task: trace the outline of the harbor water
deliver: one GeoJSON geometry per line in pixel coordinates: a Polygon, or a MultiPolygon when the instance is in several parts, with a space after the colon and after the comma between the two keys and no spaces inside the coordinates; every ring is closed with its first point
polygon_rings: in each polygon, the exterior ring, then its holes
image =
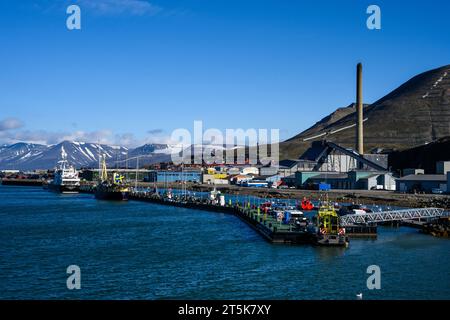
{"type": "Polygon", "coordinates": [[[352,239],[348,248],[277,245],[270,244],[242,221],[233,215],[164,206],[135,201],[123,202],[98,201],[90,194],[58,194],[34,187],[0,186],[0,299],[355,299],[357,293],[363,293],[363,299],[450,299],[450,241],[420,234],[417,229],[380,227],[377,240],[352,239]],[[66,286],[67,275],[66,270],[69,265],[78,265],[81,270],[81,290],[68,290],[66,286]],[[368,290],[366,283],[369,276],[366,272],[369,265],[378,265],[381,270],[381,290],[368,290]]]}

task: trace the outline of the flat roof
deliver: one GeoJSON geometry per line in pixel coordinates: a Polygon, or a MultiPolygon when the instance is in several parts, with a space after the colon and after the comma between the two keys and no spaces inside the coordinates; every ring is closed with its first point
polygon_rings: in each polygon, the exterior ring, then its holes
{"type": "Polygon", "coordinates": [[[309,179],[315,180],[318,179],[326,179],[324,180],[331,179],[346,179],[348,178],[348,174],[344,173],[339,173],[335,174],[321,174],[314,176],[310,177],[309,179]]]}
{"type": "Polygon", "coordinates": [[[447,180],[447,176],[443,174],[420,174],[414,175],[416,174],[411,174],[398,179],[396,180],[401,181],[439,181],[446,182],[447,180]]]}

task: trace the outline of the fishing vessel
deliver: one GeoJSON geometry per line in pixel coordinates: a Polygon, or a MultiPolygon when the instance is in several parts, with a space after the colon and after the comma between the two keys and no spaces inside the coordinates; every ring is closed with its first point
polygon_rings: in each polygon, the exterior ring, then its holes
{"type": "Polygon", "coordinates": [[[317,223],[316,227],[312,231],[315,236],[315,242],[317,245],[328,246],[338,246],[347,247],[349,242],[348,237],[345,233],[345,229],[339,225],[339,216],[337,213],[335,208],[327,202],[320,205],[317,216],[317,223]]]}
{"type": "Polygon", "coordinates": [[[55,171],[54,178],[47,183],[46,187],[50,190],[62,193],[78,193],[80,186],[80,179],[77,170],[72,166],[68,164],[66,155],[64,152],[62,155],[62,159],[59,164],[55,171]]]}
{"type": "Polygon", "coordinates": [[[124,177],[118,173],[113,173],[111,180],[108,177],[106,165],[105,157],[102,157],[101,168],[100,180],[95,189],[95,198],[103,200],[117,200],[119,201],[128,200],[130,189],[124,180],[124,177]]]}

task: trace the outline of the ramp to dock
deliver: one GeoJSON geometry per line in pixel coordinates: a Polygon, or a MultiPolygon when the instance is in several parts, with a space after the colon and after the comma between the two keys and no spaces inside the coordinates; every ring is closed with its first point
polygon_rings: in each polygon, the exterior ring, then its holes
{"type": "Polygon", "coordinates": [[[415,209],[406,209],[390,211],[385,211],[373,213],[357,214],[351,214],[340,217],[340,226],[346,226],[358,224],[362,224],[384,222],[395,221],[412,220],[424,218],[436,218],[446,216],[450,214],[443,209],[439,208],[419,208],[415,209]]]}

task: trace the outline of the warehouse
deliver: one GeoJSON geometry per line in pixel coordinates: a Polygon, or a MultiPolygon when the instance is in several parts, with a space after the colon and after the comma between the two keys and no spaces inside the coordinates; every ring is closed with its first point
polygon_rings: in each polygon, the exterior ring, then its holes
{"type": "Polygon", "coordinates": [[[448,172],[447,175],[443,174],[428,174],[408,175],[404,177],[397,179],[396,183],[397,185],[397,190],[401,192],[414,192],[438,193],[439,191],[443,192],[447,192],[448,176],[449,178],[448,172]]]}
{"type": "Polygon", "coordinates": [[[297,188],[315,189],[320,184],[329,184],[331,189],[348,189],[371,190],[377,189],[390,190],[395,190],[396,186],[394,177],[388,172],[365,171],[359,170],[354,170],[347,173],[314,171],[306,172],[297,172],[295,176],[295,184],[297,188]]]}
{"type": "Polygon", "coordinates": [[[202,181],[202,175],[201,171],[157,171],[157,182],[169,183],[182,181],[193,182],[201,183],[202,181]]]}

